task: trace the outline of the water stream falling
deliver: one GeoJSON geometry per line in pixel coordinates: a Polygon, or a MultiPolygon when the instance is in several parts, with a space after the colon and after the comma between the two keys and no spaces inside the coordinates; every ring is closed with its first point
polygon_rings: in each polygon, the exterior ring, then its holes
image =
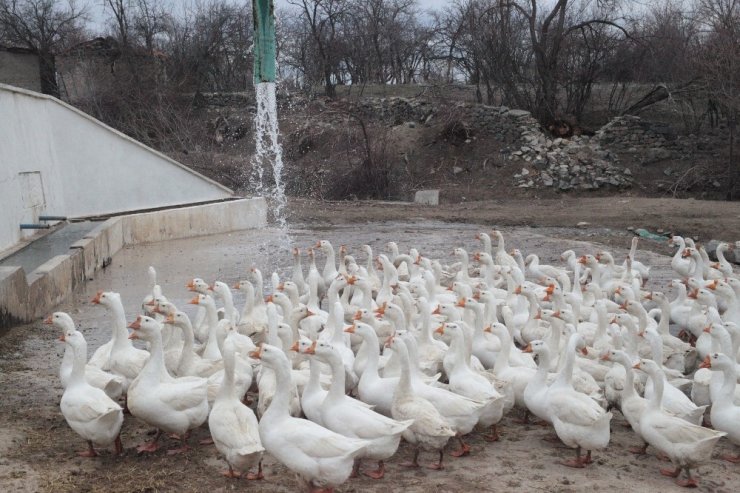
{"type": "Polygon", "coordinates": [[[265,196],[272,211],[273,220],[282,231],[286,231],[287,225],[284,211],[287,202],[282,174],[283,169],[282,148],[279,139],[279,132],[276,95],[276,84],[272,82],[259,82],[255,87],[257,106],[257,112],[255,118],[255,152],[251,160],[250,187],[255,194],[265,196]]]}

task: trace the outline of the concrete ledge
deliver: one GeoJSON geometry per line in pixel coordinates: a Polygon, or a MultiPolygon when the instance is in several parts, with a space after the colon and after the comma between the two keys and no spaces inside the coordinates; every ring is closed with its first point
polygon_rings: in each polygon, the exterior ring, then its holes
{"type": "Polygon", "coordinates": [[[435,206],[439,205],[439,189],[431,189],[429,190],[420,190],[415,193],[414,202],[418,204],[426,205],[435,206]]]}
{"type": "Polygon", "coordinates": [[[99,270],[109,265],[117,252],[126,246],[264,227],[267,223],[267,206],[264,198],[253,198],[115,217],[108,219],[71,246],[68,254],[55,256],[26,276],[22,267],[0,267],[0,329],[32,321],[47,314],[99,270]]]}

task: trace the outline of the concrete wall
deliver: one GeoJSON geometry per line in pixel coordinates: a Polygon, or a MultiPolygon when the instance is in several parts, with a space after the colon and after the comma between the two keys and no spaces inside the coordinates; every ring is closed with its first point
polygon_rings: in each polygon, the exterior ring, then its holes
{"type": "Polygon", "coordinates": [[[37,92],[41,91],[39,61],[38,56],[32,53],[20,52],[0,48],[0,83],[2,83],[37,92]]]}
{"type": "Polygon", "coordinates": [[[125,246],[189,237],[265,227],[267,207],[263,198],[228,201],[211,204],[114,217],[106,221],[72,245],[68,254],[56,256],[27,275],[21,267],[0,267],[0,329],[35,320],[46,315],[87,280],[93,277],[96,271],[110,264],[116,253],[125,246]]]}
{"type": "Polygon", "coordinates": [[[3,210],[0,220],[0,252],[23,239],[18,223],[35,223],[40,213],[73,217],[108,214],[217,200],[232,197],[232,191],[92,118],[88,115],[54,98],[0,84],[0,206],[3,210]]]}

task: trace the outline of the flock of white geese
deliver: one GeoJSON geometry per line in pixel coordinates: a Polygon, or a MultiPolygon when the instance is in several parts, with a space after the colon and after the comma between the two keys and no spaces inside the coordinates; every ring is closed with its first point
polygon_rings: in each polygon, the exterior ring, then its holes
{"type": "Polygon", "coordinates": [[[341,246],[338,262],[332,245],[323,239],[314,246],[327,257],[322,271],[317,268],[312,247],[308,249],[309,268],[305,276],[297,248],[290,280],[271,277],[272,293],[266,296],[261,271],[252,267],[250,276],[232,287],[245,293],[245,306],[238,311],[228,284],[192,279],[188,284],[198,311],[193,320],[165,297],[150,267],[151,291],[142,302],[144,313],[128,324],[119,293],[99,292],[92,301],[108,309],[113,336],[88,359],[86,341],[69,315],[57,311],[44,321],[61,329],[66,348],[59,375],[65,388],[60,408],[70,427],[89,443],[82,456],[96,456],[95,446],[111,446],[121,453],[120,429],[125,415],[119,397],[132,416],[159,430],[153,440],[137,447],[140,453],[157,451],[162,432],[179,438],[182,446],[167,453],[187,450],[190,431],[205,424],[228,465],[227,477],[262,478],[262,456],[265,451],[298,475],[299,481],[312,491],[327,491],[360,473],[363,459],[378,464],[363,473],[378,480],[384,476],[384,462],[396,453],[401,437],[415,448],[410,467],[417,467],[420,450],[435,452],[434,470],[443,468],[443,449],[452,439],[455,457],[471,453],[464,439],[478,426],[490,442],[498,439],[497,425],[515,406],[526,421],[531,416],[551,424],[560,441],[575,450],[575,458],[561,463],[580,468],[592,463],[591,452],[609,446],[611,410],[620,410],[643,445],[633,452],[644,454],[649,445],[668,458],[675,468],[660,471],[683,486],[696,486],[691,470],[710,460],[714,447],[723,436],[740,446],[740,389],[737,385],[740,338],[740,279],[723,256],[727,244],[718,247],[719,262],[711,263],[702,247],[676,236],[671,241],[679,247],[672,260],[674,300],[657,291],[645,291],[650,268],[636,259],[637,239],[623,265],[605,251],[578,256],[571,250],[562,253],[563,266],[541,265],[537,256],[506,251],[501,232],[477,234],[482,250],[471,257],[463,248],[455,248],[456,263],[446,266],[414,249],[402,254],[394,242],[387,244],[388,253],[375,256],[367,244],[361,248],[367,262],[359,262],[341,246]],[[131,338],[146,341],[146,350],[133,346],[131,338]],[[248,396],[258,392],[254,414],[248,396]]]}

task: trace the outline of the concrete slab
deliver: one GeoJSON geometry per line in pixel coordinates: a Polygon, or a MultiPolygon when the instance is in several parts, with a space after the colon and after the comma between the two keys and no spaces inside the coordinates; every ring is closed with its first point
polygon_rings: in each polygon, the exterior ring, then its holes
{"type": "Polygon", "coordinates": [[[420,190],[415,193],[414,202],[418,204],[426,205],[435,206],[439,205],[439,189],[432,189],[430,190],[420,190]]]}

